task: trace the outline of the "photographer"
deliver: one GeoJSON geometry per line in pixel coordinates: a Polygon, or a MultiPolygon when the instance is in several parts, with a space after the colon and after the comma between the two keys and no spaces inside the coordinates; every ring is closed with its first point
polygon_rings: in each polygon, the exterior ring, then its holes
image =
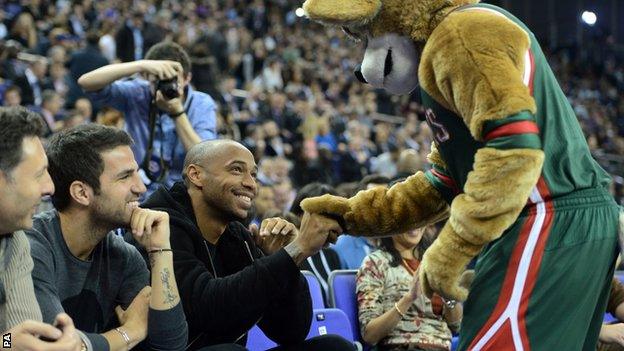
{"type": "Polygon", "coordinates": [[[161,184],[169,186],[180,180],[184,158],[188,149],[201,141],[216,139],[216,104],[209,95],[193,90],[190,85],[191,77],[191,63],[188,55],[180,45],[169,42],[162,42],[153,46],[148,52],[145,60],[108,65],[82,75],[77,81],[94,102],[120,110],[125,115],[125,128],[136,142],[132,148],[137,162],[142,169],[143,180],[148,186],[148,192],[152,192],[161,184]],[[142,75],[133,79],[120,80],[138,74],[142,75]]]}

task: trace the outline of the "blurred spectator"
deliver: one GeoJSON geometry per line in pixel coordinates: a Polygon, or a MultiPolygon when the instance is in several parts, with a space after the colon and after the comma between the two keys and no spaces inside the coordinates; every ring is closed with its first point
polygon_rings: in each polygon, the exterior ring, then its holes
{"type": "Polygon", "coordinates": [[[273,213],[278,210],[275,203],[275,198],[272,185],[258,185],[258,191],[257,196],[254,202],[255,212],[255,220],[252,222],[259,225],[264,218],[268,218],[266,213],[273,213]]]}
{"type": "Polygon", "coordinates": [[[22,46],[31,50],[35,49],[38,43],[38,35],[36,27],[34,21],[33,16],[28,12],[21,12],[17,17],[13,24],[8,38],[19,42],[22,46]]]}
{"type": "Polygon", "coordinates": [[[3,96],[3,106],[9,107],[13,107],[20,106],[22,101],[21,93],[21,89],[17,86],[13,85],[11,85],[4,91],[3,96]]]}
{"type": "Polygon", "coordinates": [[[48,67],[48,62],[46,58],[38,57],[28,65],[23,75],[15,79],[15,85],[21,89],[22,101],[23,105],[27,106],[30,105],[40,106],[42,102],[42,96],[43,90],[51,88],[54,89],[54,87],[50,85],[47,77],[48,67]]]}
{"type": "Polygon", "coordinates": [[[295,198],[296,194],[296,190],[293,189],[292,182],[288,179],[287,179],[279,183],[274,184],[273,188],[275,197],[275,204],[278,209],[282,211],[287,211],[291,206],[295,198]]]}
{"type": "Polygon", "coordinates": [[[394,142],[390,142],[386,144],[385,143],[383,148],[378,148],[387,150],[375,157],[371,158],[370,163],[370,172],[381,174],[389,179],[395,178],[398,172],[397,167],[397,163],[400,157],[401,151],[394,142]]]}
{"type": "Polygon", "coordinates": [[[48,137],[57,131],[61,129],[63,122],[62,123],[63,118],[60,114],[63,104],[63,100],[59,93],[53,90],[45,90],[42,95],[43,96],[42,101],[40,112],[42,116],[46,126],[44,136],[48,137]]]}
{"type": "Polygon", "coordinates": [[[114,23],[115,15],[114,11],[109,10],[105,14],[106,18],[102,21],[101,26],[99,31],[100,37],[98,41],[98,46],[103,56],[107,59],[108,63],[112,63],[116,60],[117,56],[117,52],[116,43],[114,36],[115,22],[114,23]]]}
{"type": "Polygon", "coordinates": [[[76,109],[76,113],[80,115],[84,121],[89,122],[93,121],[93,108],[91,102],[88,98],[81,98],[77,100],[76,99],[74,106],[75,111],[76,109]]]}
{"type": "Polygon", "coordinates": [[[419,170],[423,170],[423,161],[417,151],[413,149],[406,149],[401,152],[396,167],[397,173],[394,179],[406,178],[414,174],[419,170]]]}
{"type": "Polygon", "coordinates": [[[78,79],[84,74],[106,65],[109,63],[108,61],[100,51],[98,44],[100,39],[98,33],[94,31],[89,31],[86,35],[86,44],[84,48],[76,51],[70,57],[68,64],[71,81],[70,91],[67,97],[67,102],[70,106],[75,103],[77,99],[86,96],[77,83],[78,79]]]}
{"type": "Polygon", "coordinates": [[[121,28],[117,33],[115,39],[117,57],[123,62],[130,62],[143,59],[146,50],[144,37],[145,21],[143,12],[139,10],[134,10],[121,28]]]}
{"type": "Polygon", "coordinates": [[[106,107],[99,111],[96,117],[96,123],[101,124],[107,126],[115,127],[119,129],[123,129],[125,125],[124,115],[120,111],[110,107],[106,107]]]}

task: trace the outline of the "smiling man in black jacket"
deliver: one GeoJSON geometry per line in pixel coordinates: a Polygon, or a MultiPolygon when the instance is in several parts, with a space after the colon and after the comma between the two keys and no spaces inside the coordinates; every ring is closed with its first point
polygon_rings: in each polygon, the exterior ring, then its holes
{"type": "Polygon", "coordinates": [[[279,350],[354,350],[350,343],[336,336],[319,337],[304,341],[309,331],[312,315],[311,299],[306,281],[298,268],[298,264],[321,249],[328,240],[333,240],[342,229],[337,222],[322,216],[304,216],[300,231],[290,243],[284,234],[293,228],[285,221],[261,227],[259,234],[254,235],[238,222],[246,218],[257,192],[256,175],[257,169],[252,153],[237,142],[226,140],[202,142],[190,149],[186,157],[184,169],[184,182],[177,183],[169,190],[159,189],[145,202],[144,207],[168,211],[171,221],[171,242],[174,253],[174,269],[189,327],[189,349],[194,350],[210,345],[225,343],[245,344],[247,331],[257,323],[267,336],[280,345],[279,350]]]}

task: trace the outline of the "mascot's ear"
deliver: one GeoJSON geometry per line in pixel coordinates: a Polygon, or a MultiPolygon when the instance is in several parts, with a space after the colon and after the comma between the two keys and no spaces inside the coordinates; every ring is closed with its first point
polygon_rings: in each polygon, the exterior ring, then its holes
{"type": "Polygon", "coordinates": [[[313,20],[329,24],[346,26],[353,25],[363,25],[368,23],[377,15],[381,8],[381,0],[306,0],[303,6],[306,16],[313,20]]]}

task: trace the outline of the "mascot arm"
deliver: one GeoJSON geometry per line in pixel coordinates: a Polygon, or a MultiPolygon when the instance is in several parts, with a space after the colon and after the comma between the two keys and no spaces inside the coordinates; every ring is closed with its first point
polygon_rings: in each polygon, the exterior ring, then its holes
{"type": "Polygon", "coordinates": [[[472,170],[469,174],[462,193],[453,200],[449,219],[436,241],[426,253],[421,268],[421,281],[428,295],[437,290],[444,296],[464,300],[468,291],[458,286],[460,275],[471,259],[478,254],[485,244],[498,238],[517,219],[539,178],[544,157],[534,114],[536,109],[524,76],[530,40],[527,33],[507,18],[481,10],[469,10],[453,13],[439,25],[431,36],[424,52],[420,72],[422,87],[437,101],[463,118],[475,139],[485,142],[485,146],[477,151],[472,170]]]}
{"type": "Polygon", "coordinates": [[[444,166],[433,144],[432,151],[428,159],[440,172],[436,174],[429,171],[425,173],[419,171],[405,180],[390,187],[377,187],[367,190],[358,192],[354,197],[347,199],[340,197],[328,195],[303,200],[301,204],[302,209],[307,212],[325,214],[338,219],[344,230],[352,235],[371,236],[386,236],[398,233],[437,222],[448,217],[448,206],[445,200],[453,194],[453,188],[445,182],[444,166]]]}

